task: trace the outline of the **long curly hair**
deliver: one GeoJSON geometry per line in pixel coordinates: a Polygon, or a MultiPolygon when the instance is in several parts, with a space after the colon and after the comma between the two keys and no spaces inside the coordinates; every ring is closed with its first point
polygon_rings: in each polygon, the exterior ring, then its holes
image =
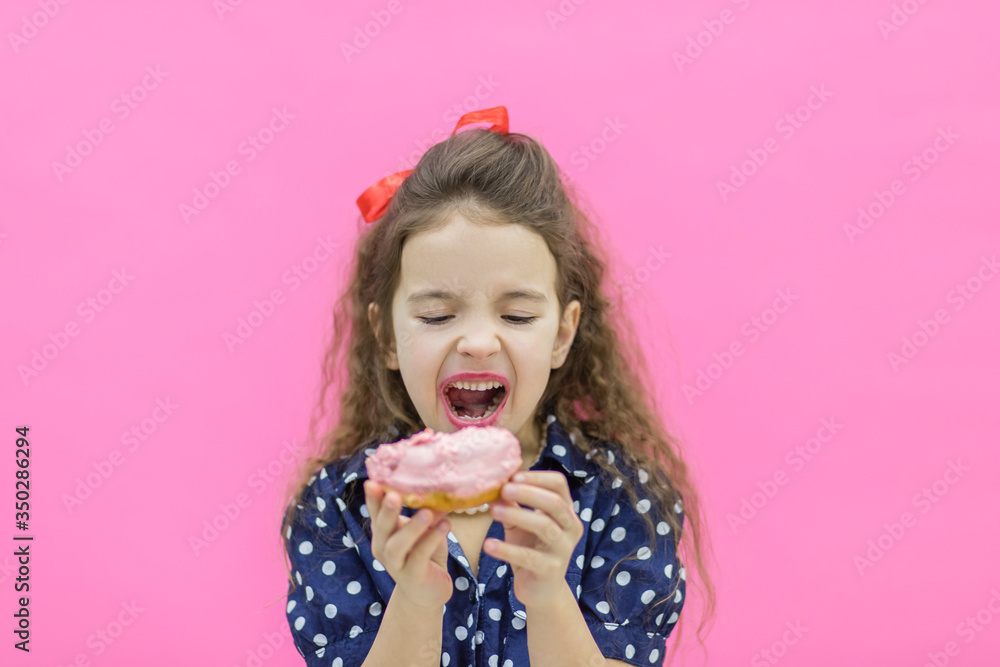
{"type": "MultiPolygon", "coordinates": [[[[553,370],[534,417],[544,432],[544,417],[554,413],[582,452],[593,454],[596,441],[618,442],[632,464],[652,477],[643,490],[670,525],[680,560],[694,564],[707,601],[696,635],[704,648],[701,632],[714,617],[715,593],[705,559],[711,551],[700,501],[677,439],[667,432],[651,401],[649,370],[631,324],[626,322],[622,291],[608,287],[606,243],[583,209],[573,185],[540,142],[524,134],[475,128],[466,130],[430,147],[395,193],[385,213],[373,224],[363,225],[347,276],[347,288],[333,307],[332,337],[326,349],[318,399],[312,411],[307,442],[313,450],[288,483],[281,535],[289,531],[311,477],[337,458],[356,454],[369,442],[390,433],[406,438],[425,427],[407,393],[400,372],[388,369],[384,360],[389,343],[395,342],[391,318],[393,297],[399,282],[402,250],[409,235],[442,227],[456,214],[476,224],[520,224],[540,235],[556,260],[559,313],[575,298],[582,305],[578,328],[565,364],[553,370]],[[378,304],[378,327],[371,327],[368,305],[378,304]],[[684,531],[674,507],[682,502],[684,531]],[[339,395],[339,407],[326,398],[339,395]]],[[[634,505],[638,497],[633,484],[607,456],[591,456],[608,479],[618,479],[634,505]]],[[[654,510],[641,514],[654,547],[654,510]]],[[[286,558],[289,583],[295,584],[286,558]]],[[[684,613],[675,629],[680,631],[684,613]]]]}

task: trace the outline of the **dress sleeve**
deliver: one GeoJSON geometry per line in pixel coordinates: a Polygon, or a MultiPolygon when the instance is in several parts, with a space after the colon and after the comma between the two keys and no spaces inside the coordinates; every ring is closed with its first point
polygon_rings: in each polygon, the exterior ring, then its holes
{"type": "Polygon", "coordinates": [[[289,558],[294,585],[290,581],[286,612],[294,644],[309,667],[360,667],[369,652],[379,629],[383,604],[340,513],[346,507],[340,497],[334,497],[331,481],[324,470],[310,482],[303,494],[302,503],[284,536],[285,548],[289,558]]]}
{"type": "Polygon", "coordinates": [[[612,486],[612,492],[596,503],[590,523],[585,565],[581,583],[580,608],[596,643],[606,658],[620,660],[636,666],[661,665],[665,656],[665,644],[679,617],[684,602],[686,574],[674,547],[675,532],[665,520],[666,512],[673,512],[681,525],[683,521],[682,498],[671,507],[658,508],[651,505],[653,499],[647,490],[650,477],[641,470],[634,482],[638,501],[633,505],[618,480],[612,486]],[[649,513],[655,527],[651,542],[640,514],[649,513]]]}

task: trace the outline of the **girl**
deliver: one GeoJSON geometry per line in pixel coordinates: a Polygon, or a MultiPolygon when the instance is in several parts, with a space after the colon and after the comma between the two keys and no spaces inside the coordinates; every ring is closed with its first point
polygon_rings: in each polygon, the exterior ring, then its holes
{"type": "Polygon", "coordinates": [[[434,666],[547,667],[663,664],[666,640],[679,620],[686,593],[686,569],[678,554],[685,513],[687,543],[708,594],[708,618],[713,614],[714,592],[702,560],[704,534],[698,500],[674,440],[666,433],[644,389],[652,385],[629,324],[608,317],[622,312],[620,293],[614,302],[603,293],[606,260],[592,239],[596,232],[570,195],[557,165],[537,140],[508,130],[505,107],[463,115],[449,139],[431,147],[412,170],[381,179],[357,200],[368,226],[360,239],[349,285],[334,311],[334,339],[326,357],[318,414],[335,379],[342,381],[339,410],[316,455],[308,460],[292,484],[281,533],[290,564],[287,616],[296,647],[308,665],[329,667],[434,666]],[[364,461],[380,443],[397,441],[427,427],[449,433],[470,424],[503,426],[517,435],[522,449],[522,475],[503,487],[501,500],[478,511],[445,513],[401,507],[401,498],[367,479],[364,461]],[[492,122],[490,129],[457,130],[471,122],[492,122]],[[469,382],[460,393],[449,388],[456,382],[469,382]]]}

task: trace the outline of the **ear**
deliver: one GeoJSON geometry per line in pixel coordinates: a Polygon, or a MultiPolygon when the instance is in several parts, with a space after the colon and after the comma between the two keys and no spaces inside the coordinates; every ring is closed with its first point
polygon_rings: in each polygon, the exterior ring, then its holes
{"type": "Polygon", "coordinates": [[[559,368],[564,364],[567,357],[576,333],[579,322],[581,307],[578,300],[573,300],[566,307],[562,316],[553,352],[552,361],[552,368],[559,368]]]}
{"type": "MultiPolygon", "coordinates": [[[[380,329],[378,315],[378,307],[376,303],[370,302],[368,309],[368,317],[370,325],[377,339],[379,339],[380,329]]],[[[395,346],[395,342],[391,342],[387,353],[385,362],[387,367],[392,370],[399,370],[399,366],[395,346]]]]}

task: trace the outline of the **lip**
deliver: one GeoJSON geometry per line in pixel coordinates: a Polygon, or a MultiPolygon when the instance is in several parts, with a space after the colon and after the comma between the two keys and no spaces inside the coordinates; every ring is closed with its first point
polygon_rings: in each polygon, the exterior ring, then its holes
{"type": "Polygon", "coordinates": [[[439,395],[446,414],[450,422],[460,429],[470,426],[491,426],[495,424],[510,395],[510,382],[503,376],[491,373],[476,373],[466,372],[450,376],[443,381],[439,388],[439,395]],[[448,399],[444,392],[448,385],[459,381],[475,382],[484,381],[497,381],[503,385],[505,392],[501,402],[489,417],[474,423],[464,422],[458,419],[448,407],[448,399]]]}

